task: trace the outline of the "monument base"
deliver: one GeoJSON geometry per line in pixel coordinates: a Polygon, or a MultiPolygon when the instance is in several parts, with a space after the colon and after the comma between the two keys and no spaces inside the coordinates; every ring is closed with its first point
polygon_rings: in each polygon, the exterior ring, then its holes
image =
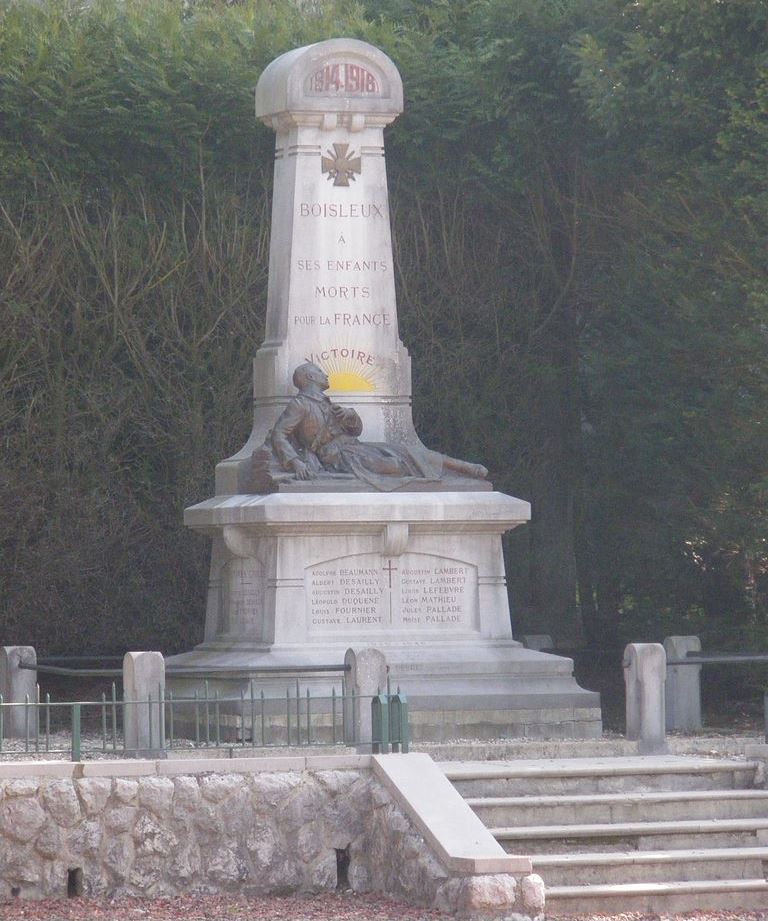
{"type": "MultiPolygon", "coordinates": [[[[302,668],[301,689],[317,696],[341,692],[341,674],[312,670],[342,664],[347,648],[376,647],[386,656],[392,689],[399,685],[408,696],[413,739],[438,742],[455,738],[594,737],[601,735],[599,694],[584,690],[575,682],[571,659],[526,649],[512,638],[500,534],[528,520],[529,504],[497,492],[428,493],[284,493],[216,497],[186,510],[185,523],[213,537],[214,545],[205,642],[192,651],[167,660],[169,669],[231,670],[226,682],[210,681],[231,696],[247,690],[249,671],[284,668],[285,674],[258,675],[258,686],[268,696],[285,698],[286,686],[296,681],[289,670],[302,668]]],[[[191,677],[170,678],[178,692],[191,688],[191,677]]]]}

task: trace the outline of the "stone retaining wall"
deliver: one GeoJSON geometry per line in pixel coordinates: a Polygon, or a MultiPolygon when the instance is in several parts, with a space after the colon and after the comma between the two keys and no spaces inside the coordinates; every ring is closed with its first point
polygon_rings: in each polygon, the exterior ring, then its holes
{"type": "MultiPolygon", "coordinates": [[[[519,909],[518,918],[538,913],[523,909],[523,889],[511,875],[457,877],[445,869],[412,823],[370,770],[362,767],[307,770],[248,770],[219,763],[214,771],[197,771],[183,763],[157,763],[172,776],[25,776],[0,779],[0,901],[12,897],[62,897],[82,879],[82,894],[97,896],[169,896],[181,893],[234,891],[247,894],[320,891],[337,887],[337,851],[349,853],[348,884],[355,891],[376,891],[414,903],[472,916],[497,913],[502,904],[519,909]]],[[[527,885],[527,901],[534,910],[538,896],[527,885]]],[[[85,766],[107,772],[107,762],[85,766]]]]}

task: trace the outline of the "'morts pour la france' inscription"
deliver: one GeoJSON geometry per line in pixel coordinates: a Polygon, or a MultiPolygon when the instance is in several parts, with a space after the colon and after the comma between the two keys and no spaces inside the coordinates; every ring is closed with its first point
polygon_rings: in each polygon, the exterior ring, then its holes
{"type": "Polygon", "coordinates": [[[477,602],[477,583],[476,566],[459,561],[425,554],[407,553],[394,559],[376,554],[355,555],[318,564],[305,570],[305,600],[309,630],[313,633],[338,633],[384,631],[390,628],[417,630],[467,631],[476,629],[477,602]]]}

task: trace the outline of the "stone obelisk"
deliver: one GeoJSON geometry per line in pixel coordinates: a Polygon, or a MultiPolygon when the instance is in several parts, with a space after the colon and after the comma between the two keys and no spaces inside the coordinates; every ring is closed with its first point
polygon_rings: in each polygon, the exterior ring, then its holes
{"type": "Polygon", "coordinates": [[[601,727],[598,695],[581,689],[572,678],[572,660],[521,648],[512,636],[500,535],[530,519],[529,503],[490,490],[489,483],[447,480],[427,485],[427,491],[377,491],[363,482],[336,488],[325,480],[289,483],[285,491],[255,493],[252,460],[296,393],[295,368],[309,361],[327,374],[329,398],[362,419],[362,439],[404,451],[421,447],[412,423],[410,360],[398,333],[383,130],[402,111],[402,83],[394,64],[378,49],[353,39],[335,39],[285,53],[264,70],[256,90],[256,115],[276,133],[275,164],[266,337],[254,360],[254,424],[245,448],[216,467],[216,496],[185,511],[185,522],[214,540],[203,645],[172,660],[172,664],[236,669],[242,673],[265,666],[306,668],[306,683],[316,691],[329,691],[333,679],[311,669],[343,661],[346,648],[378,647],[386,656],[393,680],[409,694],[414,737],[597,735],[601,727]]]}
{"type": "Polygon", "coordinates": [[[249,456],[261,443],[293,392],[292,371],[303,361],[313,361],[329,373],[332,399],[354,406],[362,417],[366,441],[405,441],[416,439],[411,418],[411,376],[409,355],[399,339],[383,131],[403,110],[403,91],[400,75],[389,58],[371,45],[350,39],[336,39],[284,54],[263,71],[256,90],[256,116],[275,131],[276,137],[266,336],[254,360],[254,422],[252,434],[241,452],[217,466],[217,494],[248,492],[249,456]]]}

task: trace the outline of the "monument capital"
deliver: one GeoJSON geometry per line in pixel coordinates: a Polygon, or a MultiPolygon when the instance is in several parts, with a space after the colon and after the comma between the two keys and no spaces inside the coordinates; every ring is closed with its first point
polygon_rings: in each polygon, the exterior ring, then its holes
{"type": "Polygon", "coordinates": [[[367,127],[385,127],[403,111],[403,92],[401,78],[393,62],[382,51],[367,43],[352,38],[338,38],[317,43],[287,52],[274,61],[263,71],[256,88],[256,116],[278,133],[296,125],[316,126],[329,132],[341,127],[353,132],[360,131],[367,127]]]}

